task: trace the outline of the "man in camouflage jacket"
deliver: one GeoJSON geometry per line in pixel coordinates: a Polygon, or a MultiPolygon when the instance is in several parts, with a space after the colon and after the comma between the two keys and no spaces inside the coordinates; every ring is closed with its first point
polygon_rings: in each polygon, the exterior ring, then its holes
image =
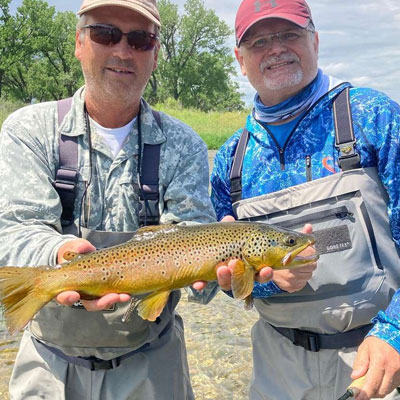
{"type": "MultiPolygon", "coordinates": [[[[157,123],[151,109],[141,97],[152,72],[156,67],[159,47],[158,32],[160,22],[155,0],[130,0],[118,5],[111,1],[85,0],[79,12],[76,40],[76,56],[80,60],[85,78],[85,87],[78,90],[73,97],[71,108],[59,125],[56,102],[37,104],[18,110],[4,122],[0,138],[0,265],[55,265],[63,261],[65,251],[84,253],[107,245],[109,237],[113,243],[120,232],[133,232],[138,228],[139,188],[138,176],[139,132],[142,144],[160,144],[159,189],[160,223],[212,222],[215,218],[208,194],[208,167],[206,146],[193,130],[176,119],[160,113],[161,125],[157,123]],[[61,133],[69,137],[78,137],[78,174],[73,224],[66,229],[61,223],[62,205],[54,184],[59,161],[59,137],[61,133]],[[118,42],[100,43],[98,35],[124,31],[118,42]],[[147,48],[137,38],[144,30],[147,48]],[[83,233],[82,237],[77,237],[78,226],[83,233]],[[125,131],[122,140],[118,129],[125,131]]],[[[153,324],[133,314],[130,322],[122,323],[121,318],[127,307],[128,295],[110,294],[96,300],[80,300],[77,292],[64,292],[39,312],[23,335],[10,384],[10,399],[38,398],[51,400],[72,399],[193,399],[189,377],[181,318],[174,311],[180,293],[174,292],[159,319],[153,324]]]]}

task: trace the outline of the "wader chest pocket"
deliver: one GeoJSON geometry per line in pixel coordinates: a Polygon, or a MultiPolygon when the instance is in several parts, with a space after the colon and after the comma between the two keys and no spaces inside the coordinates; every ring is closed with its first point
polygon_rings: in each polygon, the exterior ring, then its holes
{"type": "Polygon", "coordinates": [[[271,212],[253,217],[243,218],[243,211],[238,211],[244,220],[256,220],[286,228],[301,231],[306,223],[311,223],[316,241],[315,247],[320,256],[317,269],[306,287],[299,292],[293,294],[285,293],[269,301],[279,301],[279,297],[291,298],[296,301],[301,297],[302,301],[330,298],[332,296],[345,296],[349,303],[357,302],[373,296],[384,280],[383,268],[378,252],[376,239],[371,220],[360,189],[323,198],[322,194],[315,196],[312,202],[306,202],[309,196],[302,196],[302,201],[297,201],[294,207],[285,208],[280,206],[288,203],[284,196],[280,197],[278,192],[274,195],[269,195],[267,209],[271,212]]]}

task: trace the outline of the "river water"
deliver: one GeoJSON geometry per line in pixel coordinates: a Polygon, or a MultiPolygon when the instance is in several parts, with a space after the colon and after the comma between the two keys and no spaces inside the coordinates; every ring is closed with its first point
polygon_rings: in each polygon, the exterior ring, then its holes
{"type": "MultiPolygon", "coordinates": [[[[257,319],[257,314],[256,310],[245,311],[242,302],[235,301],[221,292],[207,306],[188,302],[186,292],[182,291],[182,299],[178,305],[177,310],[183,318],[185,326],[185,334],[192,385],[197,400],[246,400],[251,373],[251,360],[252,362],[250,335],[251,327],[257,319]]],[[[21,333],[12,338],[4,329],[4,322],[0,315],[0,400],[8,400],[8,383],[19,344],[21,333]]],[[[215,151],[209,151],[209,160],[211,168],[215,151]]]]}
{"type": "MultiPolygon", "coordinates": [[[[251,353],[250,330],[257,318],[257,312],[253,310],[245,311],[241,302],[232,299],[221,292],[207,305],[201,305],[187,301],[186,291],[182,291],[183,295],[177,309],[184,321],[188,357],[193,389],[198,400],[243,400],[247,398],[247,393],[251,372],[251,353]]],[[[17,351],[21,334],[14,337],[9,336],[5,330],[3,320],[0,324],[0,400],[8,399],[8,383],[17,351]]]]}

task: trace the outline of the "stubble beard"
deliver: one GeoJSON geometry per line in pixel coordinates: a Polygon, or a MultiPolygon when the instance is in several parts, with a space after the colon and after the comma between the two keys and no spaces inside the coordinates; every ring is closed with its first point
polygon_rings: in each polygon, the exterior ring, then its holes
{"type": "Polygon", "coordinates": [[[96,73],[91,70],[86,71],[83,67],[83,73],[85,80],[86,91],[91,93],[92,98],[101,103],[111,103],[114,105],[120,105],[125,107],[131,104],[135,104],[136,97],[140,98],[142,94],[135,86],[134,84],[123,84],[117,80],[113,80],[104,76],[100,73],[96,73]]]}

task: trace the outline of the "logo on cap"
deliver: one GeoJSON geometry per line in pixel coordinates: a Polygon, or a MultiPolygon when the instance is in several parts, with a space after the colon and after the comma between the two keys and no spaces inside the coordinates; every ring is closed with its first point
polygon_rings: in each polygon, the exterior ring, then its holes
{"type": "MultiPolygon", "coordinates": [[[[260,0],[256,0],[254,3],[254,12],[257,13],[261,11],[261,7],[262,5],[260,0]]],[[[273,8],[277,7],[278,5],[276,0],[269,0],[270,4],[270,7],[273,8]]],[[[268,1],[264,2],[267,3],[267,2],[268,1]]]]}

